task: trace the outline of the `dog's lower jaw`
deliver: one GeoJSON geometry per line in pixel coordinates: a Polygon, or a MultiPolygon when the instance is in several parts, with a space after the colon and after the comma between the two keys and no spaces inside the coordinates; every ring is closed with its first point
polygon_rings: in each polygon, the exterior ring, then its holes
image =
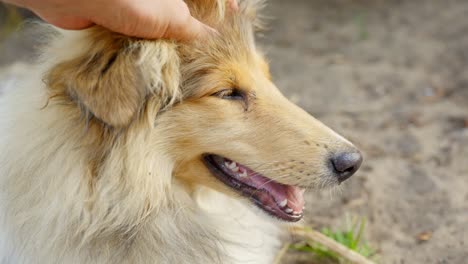
{"type": "Polygon", "coordinates": [[[304,200],[303,195],[304,191],[297,187],[279,183],[260,174],[243,165],[217,155],[211,154],[205,154],[202,159],[209,171],[220,181],[234,190],[247,198],[272,217],[290,222],[295,222],[300,220],[303,216],[304,200]]]}

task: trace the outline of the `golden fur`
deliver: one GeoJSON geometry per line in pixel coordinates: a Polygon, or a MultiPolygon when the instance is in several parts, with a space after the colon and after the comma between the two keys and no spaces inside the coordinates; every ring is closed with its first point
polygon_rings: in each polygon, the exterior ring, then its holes
{"type": "Polygon", "coordinates": [[[279,224],[253,209],[249,204],[212,176],[200,159],[202,153],[218,153],[250,166],[259,172],[282,183],[311,188],[335,183],[327,174],[323,160],[330,152],[352,149],[352,145],[283,97],[271,81],[267,64],[255,46],[254,31],[259,22],[256,13],[264,2],[253,0],[240,1],[240,11],[235,13],[225,8],[222,0],[186,1],[193,15],[218,30],[219,34],[200,41],[181,43],[163,40],[152,41],[129,38],[97,28],[84,31],[55,33],[42,58],[29,77],[1,98],[0,107],[0,263],[271,263],[279,244],[279,224]],[[245,102],[222,100],[216,96],[219,92],[232,87],[243,90],[249,96],[245,102]]]}

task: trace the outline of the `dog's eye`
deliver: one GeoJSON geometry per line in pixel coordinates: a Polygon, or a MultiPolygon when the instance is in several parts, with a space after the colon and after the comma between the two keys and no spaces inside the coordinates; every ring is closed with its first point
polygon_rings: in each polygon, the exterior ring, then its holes
{"type": "Polygon", "coordinates": [[[222,90],[214,94],[214,96],[216,96],[222,99],[231,100],[243,100],[245,99],[245,95],[243,91],[233,88],[235,89],[228,89],[222,90]]]}

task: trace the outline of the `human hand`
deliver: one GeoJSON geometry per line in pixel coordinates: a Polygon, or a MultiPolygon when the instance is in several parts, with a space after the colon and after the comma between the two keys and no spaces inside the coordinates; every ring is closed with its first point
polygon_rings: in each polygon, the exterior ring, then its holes
{"type": "MultiPolygon", "coordinates": [[[[125,35],[151,39],[160,38],[167,38],[181,40],[188,40],[203,36],[215,30],[204,24],[192,17],[188,8],[183,0],[87,0],[83,1],[71,0],[5,0],[8,2],[30,9],[46,21],[58,27],[73,30],[84,29],[96,24],[125,35]]],[[[229,6],[233,9],[237,9],[237,4],[236,0],[228,0],[229,6]]]]}

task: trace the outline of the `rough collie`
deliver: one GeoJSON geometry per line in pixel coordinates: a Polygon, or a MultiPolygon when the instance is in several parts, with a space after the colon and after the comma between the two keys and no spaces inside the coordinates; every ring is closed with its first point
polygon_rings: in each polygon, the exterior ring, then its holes
{"type": "Polygon", "coordinates": [[[219,33],[202,40],[186,43],[162,40],[151,41],[125,37],[97,27],[84,31],[75,32],[55,30],[39,62],[25,80],[20,81],[2,96],[0,105],[0,263],[80,264],[151,263],[271,263],[280,244],[280,237],[285,223],[298,222],[303,216],[304,190],[337,185],[358,170],[362,157],[354,146],[285,98],[271,81],[268,66],[254,42],[254,32],[258,23],[257,12],[263,1],[253,0],[240,1],[238,11],[230,11],[221,0],[191,0],[186,2],[195,17],[215,28],[219,33]]]}

